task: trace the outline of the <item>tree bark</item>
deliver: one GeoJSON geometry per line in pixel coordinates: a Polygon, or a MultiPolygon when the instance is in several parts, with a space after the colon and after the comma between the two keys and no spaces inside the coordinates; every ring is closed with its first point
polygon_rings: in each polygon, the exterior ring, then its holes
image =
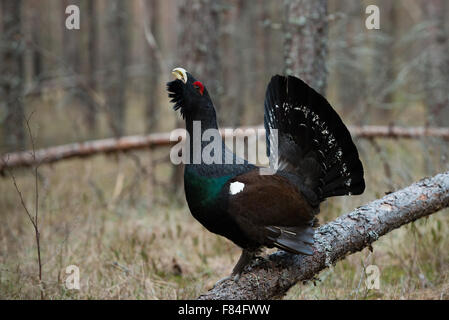
{"type": "Polygon", "coordinates": [[[39,86],[42,81],[41,77],[44,70],[43,65],[43,56],[38,47],[41,46],[43,41],[42,29],[43,27],[41,15],[42,14],[40,6],[42,4],[38,1],[34,0],[32,1],[28,1],[27,5],[27,12],[26,16],[28,20],[28,26],[27,30],[29,42],[30,40],[32,45],[28,45],[27,48],[31,63],[30,72],[30,78],[34,83],[35,86],[39,86]]]}
{"type": "Polygon", "coordinates": [[[327,70],[326,65],[327,51],[327,34],[328,30],[327,13],[327,0],[317,0],[313,1],[305,0],[284,0],[285,15],[284,30],[284,47],[285,73],[289,75],[294,75],[299,77],[320,93],[324,94],[326,90],[327,80],[327,70]]]}
{"type": "Polygon", "coordinates": [[[449,59],[447,52],[449,48],[448,41],[448,37],[446,31],[446,11],[447,1],[443,0],[430,0],[423,3],[426,19],[434,23],[429,29],[428,46],[426,58],[426,66],[424,78],[425,79],[426,101],[428,108],[428,117],[430,125],[449,126],[449,59]]]}
{"type": "Polygon", "coordinates": [[[364,10],[363,3],[358,1],[346,2],[342,9],[340,2],[333,2],[328,9],[336,15],[342,15],[343,13],[347,16],[341,18],[337,18],[334,23],[333,34],[328,36],[338,40],[333,41],[335,50],[330,55],[333,60],[333,70],[332,71],[335,77],[336,94],[343,114],[347,116],[360,112],[359,108],[353,107],[361,105],[361,101],[366,98],[366,77],[363,73],[359,56],[356,49],[357,45],[356,40],[358,34],[361,30],[360,26],[364,23],[362,19],[358,18],[364,10]]]}
{"type": "MultiPolygon", "coordinates": [[[[432,24],[428,29],[428,34],[425,52],[426,57],[423,79],[425,94],[425,103],[427,106],[427,124],[430,126],[449,126],[449,58],[447,53],[449,48],[447,30],[447,1],[443,0],[431,0],[423,2],[425,17],[432,24]]],[[[425,157],[425,168],[426,172],[432,172],[435,165],[440,168],[439,171],[448,169],[449,151],[445,148],[435,148],[435,158],[440,160],[436,163],[429,157],[425,157]]],[[[430,142],[434,146],[441,144],[441,140],[436,139],[430,142]]]]}
{"type": "MultiPolygon", "coordinates": [[[[164,70],[161,70],[156,51],[158,48],[157,46],[153,47],[146,45],[145,50],[146,63],[148,71],[146,79],[146,85],[145,92],[146,98],[145,117],[146,115],[145,127],[147,133],[153,132],[157,121],[157,110],[160,79],[160,73],[164,70]]],[[[145,2],[145,20],[146,18],[148,23],[147,25],[150,30],[155,41],[159,44],[160,37],[159,24],[160,26],[159,16],[160,18],[159,5],[160,5],[159,0],[150,0],[145,2]]]]}
{"type": "Polygon", "coordinates": [[[107,76],[105,80],[105,94],[107,98],[107,104],[109,108],[110,118],[110,125],[114,135],[117,137],[124,135],[124,131],[126,103],[125,95],[126,89],[126,66],[128,55],[129,46],[128,29],[128,23],[129,19],[127,7],[128,2],[120,0],[110,0],[108,3],[107,31],[108,36],[107,43],[107,76]]]}
{"type": "Polygon", "coordinates": [[[219,122],[221,126],[230,126],[235,127],[241,124],[245,101],[245,86],[244,84],[247,79],[247,65],[244,60],[243,51],[247,44],[246,39],[243,39],[245,35],[238,31],[242,29],[242,24],[248,21],[242,13],[245,9],[245,1],[241,0],[234,0],[230,6],[229,2],[222,13],[220,22],[222,31],[221,38],[221,52],[225,58],[222,62],[222,86],[226,88],[225,92],[222,96],[221,103],[226,109],[230,111],[220,115],[219,122]]]}
{"type": "Polygon", "coordinates": [[[220,82],[221,68],[219,52],[219,37],[216,33],[220,33],[219,14],[219,9],[216,1],[210,0],[179,0],[178,18],[180,30],[177,49],[178,50],[177,63],[176,67],[183,67],[199,80],[207,84],[207,89],[213,100],[217,102],[216,108],[219,109],[220,105],[220,82]]]}
{"type": "Polygon", "coordinates": [[[275,297],[281,297],[294,285],[300,281],[313,280],[320,271],[334,264],[348,255],[368,247],[380,237],[401,226],[431,214],[449,206],[449,171],[432,177],[424,179],[408,187],[358,208],[352,212],[341,216],[334,221],[326,224],[316,230],[315,236],[314,255],[308,256],[291,254],[281,251],[269,255],[267,261],[256,259],[245,271],[238,282],[231,280],[225,281],[198,298],[202,300],[217,299],[269,299],[275,297]]]}
{"type": "Polygon", "coordinates": [[[1,40],[3,42],[0,47],[0,112],[4,112],[4,118],[1,124],[3,135],[3,143],[6,150],[9,151],[21,149],[25,146],[25,139],[23,122],[24,118],[24,108],[22,100],[24,81],[24,44],[22,32],[22,21],[21,16],[22,6],[22,2],[18,0],[14,1],[3,0],[0,2],[1,8],[1,21],[2,25],[1,40]]]}
{"type": "MultiPolygon", "coordinates": [[[[81,30],[70,30],[66,28],[64,22],[62,35],[63,37],[62,42],[63,46],[63,50],[64,72],[63,76],[70,74],[81,75],[81,60],[80,56],[81,40],[81,30]]],[[[70,5],[76,5],[79,9],[81,6],[81,0],[63,0],[61,3],[61,11],[64,21],[67,16],[65,12],[66,8],[70,5]]],[[[75,88],[73,93],[75,97],[80,97],[79,88],[75,88]]],[[[84,16],[80,16],[80,22],[83,17],[84,16]]]]}
{"type": "MultiPolygon", "coordinates": [[[[176,67],[183,67],[195,77],[199,80],[207,84],[207,89],[212,99],[216,102],[215,106],[218,112],[221,104],[220,93],[220,80],[221,71],[218,46],[219,21],[217,5],[213,0],[180,0],[178,3],[178,10],[179,32],[177,49],[178,51],[176,67]],[[208,32],[211,30],[215,32],[208,32]]],[[[183,165],[173,167],[171,179],[172,191],[181,198],[179,186],[183,184],[183,165]]],[[[177,120],[176,126],[181,126],[181,121],[177,120]]]]}
{"type": "MultiPolygon", "coordinates": [[[[385,82],[389,82],[393,83],[396,79],[398,72],[396,68],[398,61],[395,45],[400,37],[399,34],[400,27],[399,20],[399,2],[395,1],[390,1],[386,7],[387,11],[386,31],[388,35],[388,41],[384,41],[383,45],[380,45],[381,54],[382,58],[378,65],[385,65],[385,82]]],[[[391,89],[387,88],[385,96],[383,97],[384,103],[392,105],[394,101],[394,96],[395,92],[391,89]]],[[[391,106],[383,110],[383,119],[392,119],[391,106]]],[[[373,71],[376,72],[377,68],[373,71]]]]}
{"type": "MultiPolygon", "coordinates": [[[[66,28],[64,23],[61,35],[62,35],[62,59],[63,65],[61,77],[69,76],[73,76],[73,79],[83,76],[82,67],[83,62],[81,58],[82,38],[82,34],[81,30],[71,30],[66,28]]],[[[85,102],[85,98],[82,86],[78,81],[72,80],[73,81],[72,85],[65,92],[66,103],[71,103],[75,102],[83,105],[85,102]]],[[[81,0],[64,0],[60,2],[62,15],[64,18],[64,22],[67,15],[65,12],[66,8],[70,5],[74,5],[81,9],[81,0]]],[[[80,22],[84,17],[82,10],[80,13],[80,22]]]]}
{"type": "MultiPolygon", "coordinates": [[[[87,48],[88,52],[86,85],[89,90],[96,91],[97,89],[97,84],[96,73],[97,69],[99,48],[98,43],[98,34],[99,32],[97,19],[98,19],[97,1],[88,0],[84,3],[86,7],[85,10],[88,22],[87,48]]],[[[88,129],[91,133],[95,131],[97,123],[97,112],[98,107],[93,97],[86,91],[86,113],[85,117],[88,129]]]]}

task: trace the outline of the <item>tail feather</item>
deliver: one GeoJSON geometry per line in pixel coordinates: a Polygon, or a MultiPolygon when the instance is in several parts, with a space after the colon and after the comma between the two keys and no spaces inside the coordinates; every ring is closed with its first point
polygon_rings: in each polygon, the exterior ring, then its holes
{"type": "Polygon", "coordinates": [[[314,229],[310,226],[300,226],[298,227],[268,227],[266,228],[269,233],[267,238],[272,241],[272,245],[285,251],[290,252],[296,254],[313,255],[313,248],[312,248],[314,241],[313,237],[314,235],[314,229]]]}
{"type": "Polygon", "coordinates": [[[268,85],[265,102],[265,111],[264,124],[267,131],[267,155],[270,156],[270,148],[274,142],[270,133],[273,128],[278,130],[278,146],[279,163],[271,165],[281,168],[286,168],[304,179],[304,184],[316,193],[320,200],[328,197],[349,194],[361,194],[365,188],[363,173],[363,167],[356,148],[348,130],[338,115],[333,109],[326,99],[298,78],[291,76],[287,77],[277,76],[273,77],[268,85]]]}

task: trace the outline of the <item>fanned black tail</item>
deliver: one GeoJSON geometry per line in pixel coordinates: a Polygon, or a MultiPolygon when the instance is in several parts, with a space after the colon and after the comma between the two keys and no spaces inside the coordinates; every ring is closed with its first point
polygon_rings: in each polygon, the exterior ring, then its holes
{"type": "Polygon", "coordinates": [[[338,115],[333,109],[326,99],[298,78],[290,76],[286,77],[277,75],[272,78],[268,86],[266,94],[264,123],[267,133],[267,154],[270,155],[270,144],[272,148],[275,140],[269,139],[272,128],[278,130],[278,162],[274,167],[294,173],[302,179],[304,184],[315,193],[320,201],[328,197],[349,194],[362,194],[365,188],[363,168],[356,148],[348,130],[338,115]]]}

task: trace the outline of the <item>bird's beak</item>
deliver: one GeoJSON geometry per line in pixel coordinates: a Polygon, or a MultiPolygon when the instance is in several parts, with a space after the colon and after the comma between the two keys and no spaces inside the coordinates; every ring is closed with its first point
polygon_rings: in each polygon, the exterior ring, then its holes
{"type": "Polygon", "coordinates": [[[185,69],[181,68],[176,68],[172,70],[172,73],[175,78],[181,80],[185,83],[187,83],[187,73],[185,69]]]}

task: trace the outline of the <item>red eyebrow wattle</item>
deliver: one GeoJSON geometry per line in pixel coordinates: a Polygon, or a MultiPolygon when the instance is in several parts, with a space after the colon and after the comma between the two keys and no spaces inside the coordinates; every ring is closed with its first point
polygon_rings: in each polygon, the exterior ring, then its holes
{"type": "Polygon", "coordinates": [[[192,84],[195,86],[198,86],[199,88],[200,94],[203,95],[204,90],[204,86],[200,81],[196,81],[192,84]]]}

